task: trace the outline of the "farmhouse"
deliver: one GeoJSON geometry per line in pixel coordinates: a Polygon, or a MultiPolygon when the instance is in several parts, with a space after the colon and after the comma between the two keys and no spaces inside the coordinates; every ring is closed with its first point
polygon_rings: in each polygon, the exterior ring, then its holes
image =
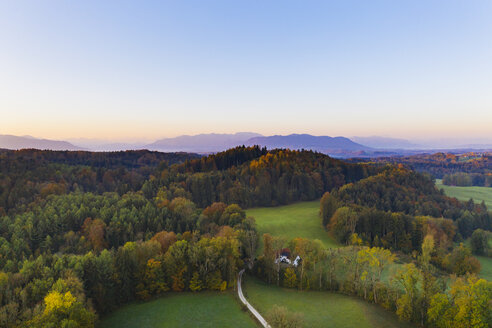
{"type": "Polygon", "coordinates": [[[289,249],[288,248],[284,248],[286,249],[283,249],[279,252],[277,257],[275,260],[275,264],[283,263],[288,265],[292,265],[295,267],[297,267],[300,263],[301,265],[302,260],[299,255],[293,260],[295,261],[290,260],[290,256],[291,254],[289,249]]]}

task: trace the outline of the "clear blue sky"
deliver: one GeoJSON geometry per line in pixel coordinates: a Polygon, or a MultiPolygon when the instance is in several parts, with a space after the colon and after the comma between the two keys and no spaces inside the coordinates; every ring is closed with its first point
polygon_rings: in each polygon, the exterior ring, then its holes
{"type": "Polygon", "coordinates": [[[388,135],[411,138],[434,137],[492,138],[492,0],[360,1],[270,1],[266,0],[192,1],[0,1],[0,134],[30,135],[53,138],[81,137],[123,139],[153,138],[207,132],[253,131],[266,134],[309,133],[320,135],[388,135]]]}

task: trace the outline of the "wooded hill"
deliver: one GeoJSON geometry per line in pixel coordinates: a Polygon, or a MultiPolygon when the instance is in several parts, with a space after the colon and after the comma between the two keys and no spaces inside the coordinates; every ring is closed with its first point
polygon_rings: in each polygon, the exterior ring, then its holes
{"type": "MultiPolygon", "coordinates": [[[[467,153],[456,155],[457,154],[439,152],[434,154],[425,154],[409,156],[379,157],[370,160],[371,163],[382,165],[389,164],[393,165],[402,164],[409,168],[418,172],[423,172],[428,173],[435,178],[441,179],[446,175],[457,173],[470,173],[483,174],[492,173],[492,153],[488,152],[484,153],[467,153]]],[[[367,162],[367,160],[354,158],[349,160],[351,162],[367,162]]]]}
{"type": "Polygon", "coordinates": [[[454,240],[455,233],[459,233],[460,238],[467,238],[478,228],[492,230],[492,216],[484,204],[477,205],[472,202],[462,202],[446,196],[436,188],[432,180],[428,177],[401,167],[387,167],[380,173],[352,184],[348,184],[328,195],[322,199],[322,213],[325,224],[330,224],[332,228],[344,226],[343,232],[337,231],[339,241],[345,242],[351,233],[357,232],[371,243],[390,246],[395,249],[403,249],[407,251],[418,249],[425,235],[425,225],[432,224],[435,229],[439,226],[448,232],[449,241],[454,240]],[[353,215],[349,226],[334,222],[338,219],[345,220],[353,215]],[[346,208],[344,215],[336,214],[336,210],[342,207],[346,208]]]}
{"type": "Polygon", "coordinates": [[[273,150],[267,152],[265,148],[253,147],[238,147],[231,150],[181,164],[162,171],[161,176],[150,180],[143,190],[147,195],[156,194],[159,190],[171,188],[182,188],[199,207],[204,207],[214,202],[236,203],[245,208],[257,206],[275,206],[281,204],[287,204],[297,201],[313,200],[322,196],[324,192],[341,186],[347,183],[357,181],[377,172],[375,167],[363,164],[349,164],[322,154],[310,151],[273,150]]]}
{"type": "Polygon", "coordinates": [[[169,165],[183,162],[188,159],[200,158],[197,154],[177,153],[164,153],[145,151],[104,152],[66,151],[44,151],[32,149],[27,149],[18,151],[0,150],[0,215],[13,211],[20,212],[30,203],[39,198],[45,198],[51,194],[63,194],[75,191],[103,193],[115,191],[121,195],[129,191],[136,191],[140,190],[144,182],[152,174],[169,165]]]}

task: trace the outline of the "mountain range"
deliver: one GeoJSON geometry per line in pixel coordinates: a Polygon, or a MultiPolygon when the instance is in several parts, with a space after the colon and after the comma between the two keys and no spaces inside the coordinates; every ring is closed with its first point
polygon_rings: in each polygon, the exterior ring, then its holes
{"type": "Polygon", "coordinates": [[[411,142],[405,139],[395,138],[377,136],[363,137],[355,136],[350,138],[353,141],[364,145],[369,147],[381,149],[417,149],[422,146],[411,142]]]}
{"type": "Polygon", "coordinates": [[[246,145],[258,145],[267,147],[268,149],[279,148],[304,149],[316,151],[328,154],[339,154],[349,152],[355,152],[368,151],[372,150],[371,148],[357,143],[347,138],[343,137],[315,136],[307,134],[292,134],[285,136],[279,135],[254,137],[246,141],[246,145]]]}
{"type": "Polygon", "coordinates": [[[9,149],[19,149],[32,148],[44,150],[83,150],[84,148],[76,146],[69,142],[35,138],[30,136],[0,135],[0,148],[9,149]]]}
{"type": "Polygon", "coordinates": [[[431,148],[424,145],[418,145],[403,139],[374,136],[370,137],[355,137],[349,138],[343,137],[315,136],[307,134],[299,134],[264,136],[258,133],[246,132],[240,132],[233,134],[219,134],[215,133],[194,135],[185,135],[172,138],[164,138],[151,143],[110,143],[106,140],[84,139],[72,139],[71,142],[36,138],[29,136],[0,135],[0,148],[11,149],[34,148],[38,149],[67,150],[110,151],[146,149],[164,152],[190,152],[204,154],[217,152],[241,145],[259,145],[269,149],[278,148],[303,149],[316,151],[336,157],[369,157],[405,155],[436,151],[450,151],[454,150],[461,152],[475,149],[490,150],[492,146],[482,145],[475,147],[457,147],[444,149],[440,147],[431,148]]]}
{"type": "Polygon", "coordinates": [[[207,153],[222,151],[236,146],[245,144],[250,138],[260,137],[260,134],[247,132],[241,132],[233,134],[215,134],[217,133],[193,135],[194,136],[186,135],[180,136],[173,138],[167,138],[159,140],[151,144],[145,146],[146,149],[168,152],[182,151],[186,152],[207,153]]]}

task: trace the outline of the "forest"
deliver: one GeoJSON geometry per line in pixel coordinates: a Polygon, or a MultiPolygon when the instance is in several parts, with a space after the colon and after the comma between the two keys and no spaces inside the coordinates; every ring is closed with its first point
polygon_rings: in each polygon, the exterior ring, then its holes
{"type": "MultiPolygon", "coordinates": [[[[393,164],[392,165],[402,164],[409,168],[418,172],[430,174],[434,178],[439,179],[443,179],[445,175],[450,175],[458,173],[476,174],[480,176],[484,176],[492,173],[492,153],[488,152],[473,152],[460,154],[446,153],[441,152],[432,154],[424,154],[408,156],[382,157],[371,159],[370,162],[379,165],[393,164]]],[[[367,160],[355,158],[349,162],[367,162],[367,160]]]]}
{"type": "Polygon", "coordinates": [[[364,165],[347,164],[316,153],[281,150],[270,152],[258,147],[240,147],[221,153],[205,157],[181,153],[161,153],[144,151],[105,153],[40,151],[36,150],[0,151],[0,216],[0,276],[0,325],[7,327],[27,326],[31,327],[64,326],[92,327],[99,316],[133,299],[146,299],[169,290],[223,290],[232,286],[242,261],[253,259],[258,238],[253,217],[248,219],[240,206],[267,205],[319,198],[324,191],[367,176],[374,169],[364,165]]]}
{"type": "Polygon", "coordinates": [[[442,180],[443,184],[453,186],[475,186],[492,187],[492,173],[481,174],[479,173],[463,173],[459,173],[449,174],[444,175],[442,180]]]}
{"type": "Polygon", "coordinates": [[[492,218],[485,205],[461,202],[445,196],[435,188],[432,179],[402,166],[344,162],[316,152],[280,149],[268,151],[264,148],[242,146],[220,153],[202,157],[193,154],[134,151],[110,153],[31,151],[0,151],[0,327],[94,327],[100,317],[122,305],[135,300],[146,300],[167,292],[212,290],[223,291],[234,286],[238,271],[246,265],[252,268],[251,273],[274,284],[302,289],[321,289],[356,295],[394,311],[403,319],[426,325],[448,327],[439,320],[444,312],[455,320],[458,305],[464,302],[474,310],[480,323],[490,319],[489,307],[480,298],[490,297],[491,285],[473,275],[481,269],[468,247],[458,243],[471,236],[474,253],[488,254],[488,231],[492,229],[492,218]],[[319,242],[300,238],[289,241],[258,235],[254,218],[246,215],[245,208],[286,204],[320,198],[320,229],[326,228],[344,248],[326,250],[319,242]],[[409,260],[406,269],[390,287],[381,277],[385,264],[394,262],[396,253],[409,260]],[[304,263],[298,268],[282,268],[272,265],[279,250],[286,248],[302,257],[304,263]],[[451,288],[457,293],[448,294],[437,277],[441,271],[457,276],[451,288]],[[470,289],[477,290],[479,301],[472,304],[461,298],[470,289]],[[417,285],[428,284],[432,294],[423,295],[417,285]],[[263,254],[257,258],[257,246],[263,241],[263,254]]]}
{"type": "Polygon", "coordinates": [[[176,153],[164,153],[145,151],[104,152],[44,151],[32,149],[25,149],[20,151],[0,150],[0,214],[5,214],[11,211],[22,212],[28,204],[53,194],[59,195],[77,191],[102,193],[107,191],[117,192],[121,195],[129,191],[139,191],[144,183],[149,177],[162,169],[161,165],[169,165],[200,157],[196,154],[176,153]]]}

